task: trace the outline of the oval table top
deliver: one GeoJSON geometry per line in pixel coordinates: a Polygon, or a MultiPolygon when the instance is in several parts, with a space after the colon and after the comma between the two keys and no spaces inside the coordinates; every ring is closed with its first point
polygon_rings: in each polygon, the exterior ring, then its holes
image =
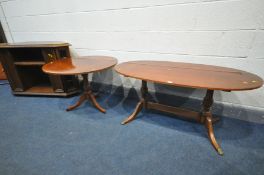
{"type": "Polygon", "coordinates": [[[120,64],[115,67],[115,70],[122,75],[152,82],[177,86],[215,90],[235,91],[242,90],[249,90],[258,88],[263,85],[263,80],[258,76],[254,74],[244,71],[231,68],[199,64],[185,63],[179,62],[157,61],[131,61],[129,62],[125,62],[120,64]]]}
{"type": "Polygon", "coordinates": [[[42,69],[45,73],[59,75],[73,75],[90,73],[104,70],[109,68],[112,67],[117,64],[117,59],[113,58],[114,57],[102,56],[82,56],[84,57],[72,58],[74,59],[69,58],[65,58],[48,63],[43,66],[42,69]]]}

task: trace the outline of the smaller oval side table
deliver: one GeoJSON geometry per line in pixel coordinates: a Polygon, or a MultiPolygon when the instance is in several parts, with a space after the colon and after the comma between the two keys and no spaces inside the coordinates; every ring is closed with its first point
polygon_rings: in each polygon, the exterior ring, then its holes
{"type": "Polygon", "coordinates": [[[118,60],[112,57],[104,56],[82,56],[84,57],[73,58],[75,59],[68,58],[64,58],[60,60],[56,60],[47,64],[45,64],[42,68],[42,69],[45,73],[57,75],[81,75],[83,78],[83,87],[84,91],[75,105],[70,106],[65,110],[70,111],[78,107],[86,100],[90,100],[94,106],[95,107],[100,111],[104,113],[107,111],[99,105],[94,96],[91,89],[90,84],[88,80],[88,74],[90,73],[102,71],[112,67],[116,65],[118,60]]]}

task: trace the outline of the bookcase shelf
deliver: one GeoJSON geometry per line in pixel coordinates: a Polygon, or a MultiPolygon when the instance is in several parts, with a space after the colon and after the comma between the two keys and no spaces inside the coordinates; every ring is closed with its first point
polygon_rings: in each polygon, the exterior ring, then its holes
{"type": "Polygon", "coordinates": [[[36,95],[67,96],[79,92],[79,87],[77,78],[74,76],[59,76],[49,75],[44,73],[41,68],[44,64],[54,60],[61,59],[64,57],[70,57],[69,47],[69,43],[57,42],[28,42],[24,43],[8,43],[0,44],[0,61],[1,61],[14,95],[36,95]]]}
{"type": "Polygon", "coordinates": [[[45,64],[45,62],[43,61],[18,61],[14,62],[15,65],[22,66],[41,66],[45,64]]]}

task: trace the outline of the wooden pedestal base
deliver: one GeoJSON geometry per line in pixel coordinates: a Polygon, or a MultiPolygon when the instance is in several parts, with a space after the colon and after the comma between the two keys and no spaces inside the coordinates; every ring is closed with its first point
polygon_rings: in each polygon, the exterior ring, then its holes
{"type": "Polygon", "coordinates": [[[209,139],[215,149],[218,153],[218,154],[223,155],[223,152],[221,148],[217,142],[214,135],[213,127],[213,123],[219,120],[219,118],[213,118],[211,112],[211,107],[213,103],[213,90],[207,90],[206,95],[203,100],[203,108],[201,112],[198,112],[180,108],[176,107],[169,106],[157,103],[149,102],[148,101],[147,96],[148,90],[146,81],[142,80],[141,95],[142,96],[133,113],[126,119],[122,122],[123,125],[128,123],[135,119],[137,115],[142,109],[143,107],[146,109],[152,109],[174,114],[180,116],[182,116],[188,119],[194,120],[202,124],[204,124],[207,129],[209,139]]]}
{"type": "Polygon", "coordinates": [[[83,80],[84,91],[82,95],[80,97],[78,101],[74,105],[70,106],[65,110],[70,111],[80,106],[84,101],[88,100],[92,101],[91,102],[94,106],[96,108],[100,111],[104,113],[107,111],[101,107],[96,100],[95,95],[93,95],[88,79],[88,75],[86,74],[82,74],[83,80]]]}

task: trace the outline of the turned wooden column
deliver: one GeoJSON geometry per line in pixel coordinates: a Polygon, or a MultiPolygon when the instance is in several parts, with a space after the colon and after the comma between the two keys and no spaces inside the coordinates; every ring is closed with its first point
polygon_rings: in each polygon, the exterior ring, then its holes
{"type": "Polygon", "coordinates": [[[213,97],[214,91],[212,90],[208,90],[207,89],[206,94],[203,100],[202,104],[202,108],[200,122],[203,123],[205,122],[205,120],[207,113],[211,113],[211,108],[213,104],[213,97]]]}
{"type": "Polygon", "coordinates": [[[143,106],[146,110],[147,109],[148,99],[147,98],[148,94],[148,90],[147,83],[146,81],[142,80],[142,85],[140,91],[141,89],[141,98],[143,102],[143,106]]]}

